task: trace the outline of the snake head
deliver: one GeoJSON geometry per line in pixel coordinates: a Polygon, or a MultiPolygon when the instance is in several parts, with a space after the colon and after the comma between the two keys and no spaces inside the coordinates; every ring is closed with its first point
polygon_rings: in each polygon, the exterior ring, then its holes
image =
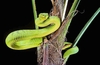
{"type": "Polygon", "coordinates": [[[48,13],[40,13],[39,15],[39,19],[42,21],[46,20],[48,17],[49,16],[48,13]]]}

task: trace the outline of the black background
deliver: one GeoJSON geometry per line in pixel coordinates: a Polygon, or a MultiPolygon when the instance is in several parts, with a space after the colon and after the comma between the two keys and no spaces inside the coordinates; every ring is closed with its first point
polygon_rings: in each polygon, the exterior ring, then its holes
{"type": "MultiPolygon", "coordinates": [[[[1,63],[0,65],[21,65],[19,64],[25,65],[23,64],[30,65],[37,65],[36,54],[36,48],[22,51],[18,51],[10,49],[6,46],[5,41],[6,36],[12,31],[19,29],[29,28],[34,28],[34,24],[32,20],[33,18],[32,7],[31,0],[3,0],[5,1],[1,2],[2,6],[1,7],[1,21],[0,25],[1,31],[1,35],[0,33],[1,39],[0,55],[1,63]]],[[[77,45],[79,47],[80,51],[76,55],[70,56],[69,61],[68,59],[67,65],[74,65],[72,64],[78,65],[82,65],[80,64],[86,65],[91,63],[97,65],[98,62],[99,64],[99,42],[100,44],[99,40],[100,36],[99,35],[99,30],[100,26],[99,24],[100,18],[99,20],[100,13],[94,20],[85,33],[82,37],[77,45]]],[[[100,6],[100,4],[99,0],[81,0],[80,4],[79,5],[78,9],[80,12],[84,11],[84,13],[78,13],[73,19],[71,24],[69,28],[69,34],[68,32],[67,37],[68,41],[73,42],[75,38],[79,32],[92,15],[100,6]]],[[[50,0],[36,0],[37,9],[37,13],[45,12],[49,13],[52,7],[51,2],[50,0]]],[[[72,1],[74,0],[69,0],[72,1]]]]}

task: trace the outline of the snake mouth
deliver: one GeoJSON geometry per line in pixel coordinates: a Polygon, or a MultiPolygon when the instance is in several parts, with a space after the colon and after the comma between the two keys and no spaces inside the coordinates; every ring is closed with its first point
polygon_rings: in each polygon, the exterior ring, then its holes
{"type": "Polygon", "coordinates": [[[11,44],[11,47],[14,48],[21,48],[32,44],[29,42],[32,40],[26,40],[22,41],[24,40],[19,40],[18,42],[18,39],[16,43],[16,41],[11,44]]]}
{"type": "Polygon", "coordinates": [[[21,47],[15,44],[12,44],[11,47],[14,48],[19,48],[21,47]]]}

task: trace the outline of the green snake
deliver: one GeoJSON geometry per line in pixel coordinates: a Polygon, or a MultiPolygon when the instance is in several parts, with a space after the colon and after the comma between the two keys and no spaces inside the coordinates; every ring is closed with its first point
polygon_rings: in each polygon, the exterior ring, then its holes
{"type": "MultiPolygon", "coordinates": [[[[40,29],[36,29],[24,30],[18,30],[10,33],[7,37],[5,41],[7,46],[12,49],[17,50],[24,50],[40,46],[43,41],[43,38],[50,34],[54,32],[60,27],[61,23],[59,17],[55,16],[49,16],[48,13],[40,13],[38,18],[35,20],[35,24],[39,27],[42,27],[40,29]]],[[[63,57],[64,56],[63,58],[65,58],[69,56],[70,55],[74,54],[78,52],[78,47],[74,47],[69,49],[64,53],[63,57]]],[[[71,45],[70,46],[68,42],[66,42],[64,43],[69,45],[64,45],[66,46],[62,48],[62,50],[66,50],[65,49],[70,47],[71,45]]]]}
{"type": "Polygon", "coordinates": [[[49,17],[48,13],[40,13],[38,18],[35,20],[35,24],[39,27],[44,27],[42,29],[38,29],[26,30],[18,30],[11,33],[7,36],[6,40],[6,44],[9,48],[17,50],[22,50],[31,48],[36,47],[40,45],[40,42],[41,44],[43,40],[41,39],[44,37],[56,31],[60,26],[60,19],[56,16],[51,16],[49,17]]]}

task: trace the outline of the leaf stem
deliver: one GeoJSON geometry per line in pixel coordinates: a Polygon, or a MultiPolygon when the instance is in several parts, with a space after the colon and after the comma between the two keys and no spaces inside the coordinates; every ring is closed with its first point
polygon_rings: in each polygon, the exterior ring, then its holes
{"type": "Polygon", "coordinates": [[[74,43],[73,47],[76,46],[76,45],[86,30],[92,22],[97,15],[98,15],[100,11],[100,6],[97,10],[88,21],[82,29],[74,41],[74,43]]]}
{"type": "MultiPolygon", "coordinates": [[[[32,4],[33,10],[34,20],[34,22],[37,17],[37,13],[36,8],[35,0],[32,0],[32,4]]],[[[38,29],[38,26],[35,25],[35,28],[38,29]]]]}

